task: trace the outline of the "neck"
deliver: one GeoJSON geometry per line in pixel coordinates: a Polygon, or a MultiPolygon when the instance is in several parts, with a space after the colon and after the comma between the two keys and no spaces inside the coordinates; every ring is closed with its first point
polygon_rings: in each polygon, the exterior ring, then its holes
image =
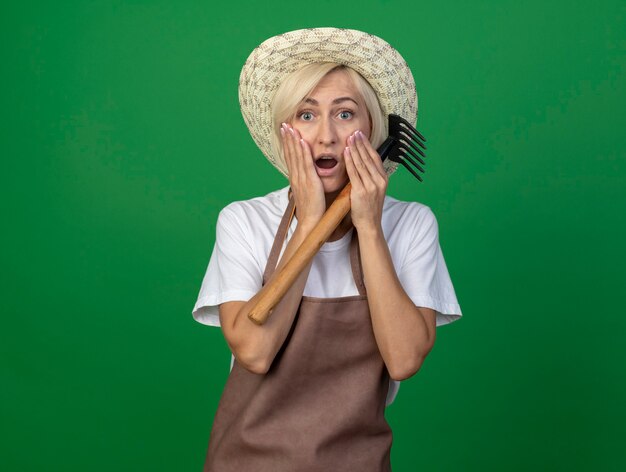
{"type": "Polygon", "coordinates": [[[333,192],[327,193],[325,193],[326,207],[326,209],[328,209],[342,190],[344,189],[342,188],[338,190],[333,192]]]}
{"type": "MultiPolygon", "coordinates": [[[[351,216],[350,211],[346,216],[340,223],[335,230],[328,239],[328,241],[335,241],[340,239],[349,231],[352,226],[351,216]]],[[[328,209],[335,199],[343,189],[342,188],[334,192],[325,193],[326,209],[328,209]]],[[[297,217],[297,211],[296,213],[296,219],[297,217]]]]}
{"type": "MultiPolygon", "coordinates": [[[[328,241],[335,241],[341,239],[350,229],[352,227],[351,216],[350,211],[346,216],[340,223],[335,230],[328,239],[328,241]]],[[[326,208],[328,209],[335,199],[344,188],[337,190],[337,191],[325,194],[326,202],[326,208]]]]}

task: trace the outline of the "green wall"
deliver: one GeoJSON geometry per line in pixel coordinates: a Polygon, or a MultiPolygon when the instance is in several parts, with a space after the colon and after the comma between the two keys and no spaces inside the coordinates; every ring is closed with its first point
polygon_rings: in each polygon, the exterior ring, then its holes
{"type": "Polygon", "coordinates": [[[465,318],[438,331],[437,345],[418,374],[403,384],[397,402],[386,411],[394,432],[393,471],[618,471],[625,470],[626,408],[624,285],[625,242],[626,9],[623,2],[520,1],[381,1],[341,2],[322,0],[315,2],[93,2],[25,2],[0,8],[2,76],[1,174],[2,324],[0,331],[0,469],[8,471],[200,471],[211,423],[229,368],[229,353],[219,331],[193,322],[191,313],[212,248],[217,214],[226,203],[267,193],[287,184],[256,149],[239,113],[236,82],[243,62],[254,47],[273,34],[309,26],[338,26],[364,30],[385,38],[403,54],[415,74],[420,108],[418,127],[429,139],[428,175],[421,185],[401,169],[391,180],[389,194],[429,205],[438,217],[441,243],[465,318]]]}

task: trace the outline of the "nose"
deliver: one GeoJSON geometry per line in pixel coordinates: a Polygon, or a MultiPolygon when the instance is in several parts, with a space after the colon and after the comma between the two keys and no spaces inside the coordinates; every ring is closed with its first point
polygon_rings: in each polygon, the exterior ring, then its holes
{"type": "Polygon", "coordinates": [[[318,135],[317,138],[318,143],[322,145],[334,145],[337,141],[337,131],[334,124],[331,119],[327,118],[323,118],[318,121],[319,124],[317,132],[318,135]]]}

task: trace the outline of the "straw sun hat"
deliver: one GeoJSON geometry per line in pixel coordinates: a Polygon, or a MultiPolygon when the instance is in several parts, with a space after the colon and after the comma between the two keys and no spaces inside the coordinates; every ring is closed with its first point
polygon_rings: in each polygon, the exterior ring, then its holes
{"type": "MultiPolygon", "coordinates": [[[[331,62],[346,65],[361,74],[370,84],[376,93],[385,116],[393,112],[415,125],[417,112],[417,97],[413,76],[406,62],[396,50],[381,38],[356,30],[332,28],[313,28],[293,31],[269,38],[252,51],[242,69],[239,82],[239,101],[244,120],[255,142],[272,165],[287,177],[287,168],[274,156],[270,138],[273,128],[271,108],[274,95],[285,77],[307,64],[319,62],[331,62]]],[[[396,169],[393,165],[387,172],[391,173],[396,169]]]]}

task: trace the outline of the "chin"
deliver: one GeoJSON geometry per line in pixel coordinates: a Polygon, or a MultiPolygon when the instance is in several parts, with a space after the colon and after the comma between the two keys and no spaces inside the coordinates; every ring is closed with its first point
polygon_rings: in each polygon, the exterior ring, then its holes
{"type": "Polygon", "coordinates": [[[334,179],[322,179],[325,194],[329,194],[336,193],[342,190],[348,182],[350,180],[346,178],[339,180],[334,179]]]}

